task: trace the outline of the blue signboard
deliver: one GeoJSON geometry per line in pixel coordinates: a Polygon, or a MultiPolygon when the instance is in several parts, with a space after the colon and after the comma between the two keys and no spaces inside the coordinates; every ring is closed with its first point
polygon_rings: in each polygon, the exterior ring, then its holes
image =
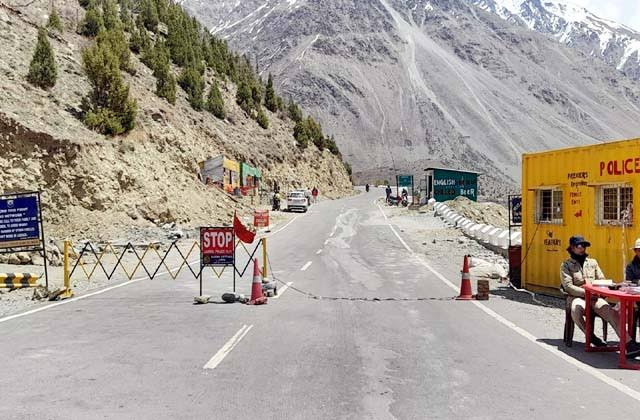
{"type": "Polygon", "coordinates": [[[19,196],[14,198],[0,197],[0,248],[9,248],[31,246],[40,244],[39,213],[38,200],[38,196],[19,196]]]}
{"type": "Polygon", "coordinates": [[[398,175],[397,177],[397,181],[398,187],[413,187],[413,176],[411,175],[398,175]]]}
{"type": "Polygon", "coordinates": [[[516,197],[511,197],[511,203],[510,201],[511,209],[511,220],[512,224],[522,224],[522,199],[520,195],[516,197]]]}

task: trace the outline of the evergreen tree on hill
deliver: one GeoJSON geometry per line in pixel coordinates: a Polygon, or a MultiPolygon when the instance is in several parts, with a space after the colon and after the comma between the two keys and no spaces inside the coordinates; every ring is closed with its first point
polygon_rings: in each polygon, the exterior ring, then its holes
{"type": "Polygon", "coordinates": [[[209,93],[207,100],[207,110],[211,112],[215,116],[220,119],[225,119],[226,115],[224,107],[224,101],[222,97],[221,93],[216,82],[214,82],[211,87],[209,93]]]}
{"type": "Polygon", "coordinates": [[[88,8],[84,19],[80,25],[80,33],[87,36],[93,37],[97,35],[100,31],[104,29],[104,23],[102,13],[96,2],[93,0],[91,0],[88,6],[88,8]]]}
{"type": "Polygon", "coordinates": [[[121,25],[117,25],[116,29],[101,31],[96,38],[96,44],[105,45],[109,50],[117,56],[121,69],[125,71],[132,71],[132,67],[130,63],[130,53],[129,46],[126,40],[126,37],[121,25]]]}
{"type": "Polygon", "coordinates": [[[290,98],[289,103],[287,108],[288,112],[288,115],[291,120],[297,123],[301,121],[302,121],[303,117],[302,112],[296,103],[291,99],[290,98]]]}
{"type": "Polygon", "coordinates": [[[135,28],[132,32],[129,42],[130,49],[136,54],[141,53],[147,53],[151,48],[151,41],[147,31],[143,24],[142,19],[138,17],[135,28]]]}
{"type": "Polygon", "coordinates": [[[267,116],[262,107],[258,108],[258,112],[256,120],[260,126],[264,129],[267,129],[269,125],[269,121],[267,116]]]}
{"type": "Polygon", "coordinates": [[[198,111],[202,110],[203,104],[203,97],[204,83],[201,73],[195,68],[190,66],[183,69],[178,82],[182,89],[187,93],[189,102],[191,104],[192,108],[198,111]]]}
{"type": "Polygon", "coordinates": [[[273,82],[273,78],[270,72],[268,79],[265,92],[265,107],[272,112],[276,112],[278,109],[278,99],[275,93],[273,82]]]}
{"type": "Polygon", "coordinates": [[[237,88],[236,99],[237,104],[248,114],[250,114],[253,108],[254,104],[253,102],[251,89],[245,81],[241,81],[237,88]]]}
{"type": "Polygon", "coordinates": [[[103,22],[105,30],[116,30],[123,29],[120,19],[118,14],[117,5],[114,0],[103,0],[102,4],[103,12],[103,22]]]}
{"type": "Polygon", "coordinates": [[[82,55],[83,61],[83,66],[91,87],[90,93],[83,99],[82,108],[84,112],[84,121],[87,126],[99,132],[109,135],[116,135],[131,130],[135,125],[135,118],[137,106],[136,101],[129,97],[129,87],[123,82],[120,72],[120,65],[118,56],[111,51],[109,43],[97,43],[84,50],[82,55]]]}
{"type": "Polygon", "coordinates": [[[141,0],[140,5],[141,10],[140,12],[144,25],[148,30],[153,32],[157,32],[157,28],[159,23],[159,20],[157,6],[154,0],[141,0]]]}
{"type": "Polygon", "coordinates": [[[120,14],[119,16],[122,23],[125,31],[132,33],[135,27],[135,24],[131,12],[132,7],[131,0],[119,0],[120,10],[120,14]]]}
{"type": "Polygon", "coordinates": [[[37,42],[33,57],[30,64],[27,79],[31,84],[45,89],[49,89],[55,85],[57,76],[57,72],[54,54],[53,50],[49,42],[46,29],[39,28],[38,33],[37,42]]]}
{"type": "Polygon", "coordinates": [[[164,42],[160,39],[156,43],[153,49],[154,62],[153,73],[154,77],[156,77],[156,94],[160,97],[164,97],[170,104],[175,104],[176,98],[176,81],[170,66],[170,54],[164,42]]]}
{"type": "Polygon", "coordinates": [[[46,27],[57,31],[61,34],[64,30],[64,27],[60,18],[55,8],[52,8],[52,10],[47,23],[46,27]]]}

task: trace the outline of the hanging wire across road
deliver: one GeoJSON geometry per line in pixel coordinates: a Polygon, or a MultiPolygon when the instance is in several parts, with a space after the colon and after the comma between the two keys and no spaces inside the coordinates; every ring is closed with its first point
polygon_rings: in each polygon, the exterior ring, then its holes
{"type": "Polygon", "coordinates": [[[340,301],[355,301],[372,302],[395,301],[405,301],[409,302],[426,301],[450,301],[455,299],[455,297],[421,297],[413,298],[391,297],[364,297],[342,296],[324,296],[305,291],[283,281],[276,277],[270,261],[269,253],[267,253],[267,259],[271,275],[275,281],[283,285],[288,285],[288,289],[291,289],[311,299],[317,300],[340,301]]]}

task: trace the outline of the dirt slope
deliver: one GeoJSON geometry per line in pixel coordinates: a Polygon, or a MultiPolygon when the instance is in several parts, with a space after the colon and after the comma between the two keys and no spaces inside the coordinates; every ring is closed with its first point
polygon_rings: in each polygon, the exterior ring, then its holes
{"type": "Polygon", "coordinates": [[[248,213],[248,204],[236,203],[216,188],[206,188],[197,179],[197,162],[221,153],[262,168],[265,184],[277,179],[285,189],[317,186],[324,196],[337,197],[351,193],[351,183],[342,163],[327,151],[321,152],[312,146],[303,151],[298,149],[292,135],[292,124],[267,111],[270,122],[269,130],[262,129],[235,104],[235,86],[228,82],[222,86],[228,118],[222,122],[209,113],[193,111],[187,102],[185,93],[179,89],[175,107],[155,95],[155,80],[150,69],[131,56],[137,74],[124,76],[138,102],[137,127],[127,135],[110,139],[86,129],[77,116],[82,98],[90,87],[81,69],[81,51],[91,40],[75,34],[76,14],[81,18],[84,12],[74,0],[57,0],[56,5],[66,27],[63,36],[50,38],[58,66],[58,82],[51,91],[43,91],[28,84],[25,78],[36,40],[37,25],[46,23],[49,2],[39,0],[19,9],[0,2],[0,43],[3,53],[0,63],[0,154],[0,192],[41,189],[43,193],[45,228],[54,236],[89,237],[107,237],[122,234],[133,227],[152,227],[173,221],[185,227],[228,222],[235,208],[248,213]]]}

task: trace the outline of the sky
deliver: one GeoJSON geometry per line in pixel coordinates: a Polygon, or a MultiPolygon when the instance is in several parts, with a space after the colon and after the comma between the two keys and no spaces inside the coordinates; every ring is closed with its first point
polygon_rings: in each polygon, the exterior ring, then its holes
{"type": "Polygon", "coordinates": [[[626,25],[640,32],[640,0],[570,0],[567,2],[582,6],[597,16],[615,21],[626,25]]]}

